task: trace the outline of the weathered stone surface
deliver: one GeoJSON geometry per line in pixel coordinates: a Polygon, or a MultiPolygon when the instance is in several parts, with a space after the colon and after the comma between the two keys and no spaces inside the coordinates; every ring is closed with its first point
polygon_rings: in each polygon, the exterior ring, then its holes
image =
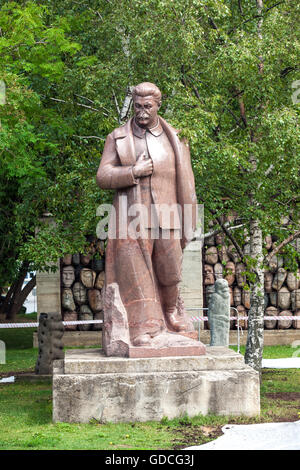
{"type": "Polygon", "coordinates": [[[70,254],[65,255],[62,259],[62,263],[65,265],[71,265],[72,261],[72,255],[70,254]]]}
{"type": "MultiPolygon", "coordinates": [[[[239,305],[238,307],[237,305],[237,312],[238,310],[237,316],[240,317],[247,317],[247,312],[244,306],[243,305],[239,305]]],[[[248,327],[248,322],[247,320],[239,319],[239,320],[238,324],[241,329],[246,330],[248,327]]],[[[236,322],[236,327],[237,325],[237,320],[236,322]]]]}
{"type": "Polygon", "coordinates": [[[75,279],[75,271],[73,266],[69,265],[65,266],[64,266],[62,270],[62,282],[64,287],[69,288],[71,287],[75,279]]]}
{"type": "Polygon", "coordinates": [[[218,252],[216,247],[214,246],[207,248],[206,252],[205,253],[205,263],[208,264],[214,265],[215,264],[218,262],[218,252]]]}
{"type": "Polygon", "coordinates": [[[300,309],[300,289],[295,289],[291,294],[292,310],[294,311],[300,309]]]}
{"type": "Polygon", "coordinates": [[[291,294],[289,290],[285,287],[282,287],[278,292],[278,298],[277,303],[278,301],[278,307],[279,307],[283,310],[285,310],[289,308],[290,307],[291,299],[291,294]]]}
{"type": "Polygon", "coordinates": [[[238,254],[236,249],[234,245],[229,245],[227,251],[228,254],[230,259],[235,263],[238,263],[240,260],[240,256],[238,254]]]}
{"type": "Polygon", "coordinates": [[[53,381],[53,422],[88,422],[93,418],[103,422],[127,422],[155,420],[160,421],[163,417],[172,418],[187,415],[191,417],[199,414],[240,415],[255,416],[260,413],[259,374],[250,367],[244,364],[241,356],[225,348],[208,348],[207,355],[196,357],[177,357],[142,359],[134,359],[101,357],[100,352],[81,351],[75,360],[57,361],[53,381]]]}
{"type": "Polygon", "coordinates": [[[272,285],[272,288],[278,291],[280,290],[287,276],[287,274],[284,268],[279,268],[277,272],[275,273],[272,285]]]}
{"type": "Polygon", "coordinates": [[[273,291],[272,290],[273,274],[271,272],[267,271],[264,274],[264,286],[265,292],[269,293],[273,291]]]}
{"type": "MultiPolygon", "coordinates": [[[[284,320],[278,320],[278,329],[286,329],[290,328],[292,324],[292,320],[282,319],[284,320]]],[[[287,310],[283,311],[282,310],[279,314],[279,316],[291,316],[293,315],[291,311],[287,310]]]]}
{"type": "Polygon", "coordinates": [[[205,291],[206,305],[210,304],[209,303],[210,297],[211,295],[214,291],[214,285],[208,285],[207,287],[206,285],[205,291]]]}
{"type": "Polygon", "coordinates": [[[39,349],[38,356],[35,368],[35,373],[45,375],[52,374],[53,368],[53,361],[59,359],[63,359],[64,357],[62,338],[64,330],[60,313],[41,313],[39,318],[38,337],[38,345],[39,349]]]}
{"type": "Polygon", "coordinates": [[[242,301],[242,293],[240,288],[236,286],[235,286],[233,290],[233,295],[234,305],[236,306],[241,305],[242,301]]]}
{"type": "MultiPolygon", "coordinates": [[[[63,320],[66,321],[77,321],[78,319],[78,315],[76,311],[72,311],[74,312],[64,312],[64,315],[63,320]]],[[[66,331],[74,331],[77,329],[77,325],[64,325],[65,332],[66,331]]]]}
{"type": "MultiPolygon", "coordinates": [[[[99,312],[95,312],[93,318],[95,320],[102,320],[102,323],[103,321],[103,311],[97,311],[99,312]]],[[[92,326],[92,330],[94,331],[98,331],[102,330],[103,323],[102,324],[98,323],[100,324],[93,324],[92,326]]]]}
{"type": "Polygon", "coordinates": [[[214,275],[216,280],[218,279],[222,279],[223,277],[223,265],[220,263],[216,263],[214,266],[214,275]]]}
{"type": "Polygon", "coordinates": [[[101,289],[103,288],[105,280],[105,272],[103,271],[99,273],[96,279],[95,284],[95,288],[102,290],[101,289]]]}
{"type": "Polygon", "coordinates": [[[230,262],[227,262],[225,268],[226,274],[224,277],[227,281],[229,286],[233,285],[235,281],[235,265],[232,261],[228,261],[230,262]]]}
{"type": "Polygon", "coordinates": [[[271,235],[267,235],[264,240],[265,242],[265,248],[268,250],[270,250],[272,246],[272,237],[271,235]]]}
{"type": "Polygon", "coordinates": [[[287,282],[287,287],[288,287],[290,291],[296,290],[299,288],[300,284],[300,274],[299,270],[296,274],[292,272],[289,272],[287,275],[286,284],[287,282]]]}
{"type": "Polygon", "coordinates": [[[214,274],[214,270],[212,265],[206,264],[204,266],[204,285],[213,285],[215,281],[214,274]]]}
{"type": "Polygon", "coordinates": [[[164,332],[153,338],[150,346],[138,347],[129,346],[128,358],[142,358],[159,357],[182,356],[194,356],[205,355],[206,349],[204,345],[195,339],[184,336],[179,333],[175,334],[170,332],[164,332]]]}
{"type": "Polygon", "coordinates": [[[62,307],[65,309],[70,311],[74,311],[75,309],[75,305],[72,291],[70,288],[66,288],[62,290],[62,307]]]}
{"type": "Polygon", "coordinates": [[[230,260],[229,256],[227,252],[227,247],[223,245],[222,246],[218,246],[218,256],[220,261],[225,263],[229,261],[230,260]]]}
{"type": "Polygon", "coordinates": [[[92,268],[96,273],[100,273],[100,272],[104,271],[104,259],[102,258],[97,258],[92,260],[92,268]]]}
{"type": "Polygon", "coordinates": [[[88,268],[83,268],[80,272],[80,279],[83,285],[88,288],[93,288],[95,283],[96,275],[95,271],[92,270],[88,268]]]}
{"type": "MultiPolygon", "coordinates": [[[[278,316],[279,312],[279,309],[274,306],[269,306],[265,311],[265,316],[278,316]]],[[[277,324],[277,319],[271,320],[266,319],[265,321],[264,319],[264,327],[267,329],[273,329],[275,328],[277,324]]]]}
{"type": "Polygon", "coordinates": [[[80,263],[80,255],[81,254],[77,253],[73,255],[72,256],[72,264],[75,265],[79,265],[80,263]]]}
{"type": "MultiPolygon", "coordinates": [[[[82,321],[86,321],[93,320],[93,314],[91,310],[88,305],[81,305],[80,307],[79,320],[82,321]]],[[[90,329],[91,328],[91,324],[79,324],[78,326],[79,330],[84,331],[86,331],[90,329]]]]}
{"type": "Polygon", "coordinates": [[[293,320],[292,324],[293,328],[298,329],[300,329],[300,310],[297,310],[294,314],[295,320],[293,320]]]}
{"type": "Polygon", "coordinates": [[[243,289],[242,292],[242,302],[246,309],[249,310],[251,305],[250,298],[250,290],[248,289],[243,289]]]}
{"type": "Polygon", "coordinates": [[[95,312],[99,311],[103,309],[101,292],[97,289],[89,289],[88,292],[88,298],[89,304],[93,312],[95,312]]]}
{"type": "Polygon", "coordinates": [[[72,289],[74,298],[76,303],[79,305],[82,305],[86,303],[87,301],[87,291],[85,287],[79,282],[75,282],[72,289]]]}
{"type": "Polygon", "coordinates": [[[269,268],[272,273],[274,273],[280,268],[283,266],[283,258],[275,255],[270,259],[269,266],[269,268]]]}
{"type": "Polygon", "coordinates": [[[224,279],[220,279],[215,282],[215,291],[210,297],[208,308],[208,317],[210,328],[211,333],[211,337],[210,346],[228,346],[229,342],[230,316],[230,298],[228,286],[228,282],[224,279]]]}
{"type": "Polygon", "coordinates": [[[107,356],[121,356],[128,357],[130,343],[127,313],[121,299],[119,291],[118,285],[115,283],[108,286],[105,291],[104,297],[104,318],[103,339],[103,347],[104,351],[107,356]]]}
{"type": "Polygon", "coordinates": [[[87,266],[90,262],[92,258],[91,254],[86,254],[88,255],[81,254],[80,257],[80,261],[82,265],[87,266]]]}

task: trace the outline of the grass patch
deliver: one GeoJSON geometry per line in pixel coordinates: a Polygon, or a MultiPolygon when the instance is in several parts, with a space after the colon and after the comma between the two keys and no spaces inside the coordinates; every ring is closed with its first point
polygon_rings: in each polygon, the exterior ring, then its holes
{"type": "MultiPolygon", "coordinates": [[[[263,358],[266,359],[270,359],[287,358],[292,357],[295,352],[295,348],[294,348],[290,345],[277,345],[273,346],[264,346],[263,353],[263,358]]],[[[242,344],[240,347],[240,353],[244,356],[246,347],[242,344]]],[[[237,346],[230,346],[230,348],[236,351],[237,351],[237,346]]]]}
{"type": "MultiPolygon", "coordinates": [[[[261,388],[261,416],[253,418],[209,415],[190,418],[185,416],[171,420],[163,418],[161,422],[102,424],[95,420],[87,424],[52,423],[52,390],[51,383],[33,383],[22,381],[9,384],[0,384],[0,449],[15,450],[21,449],[44,450],[58,449],[120,450],[140,450],[181,449],[185,447],[204,444],[222,434],[221,427],[227,424],[246,424],[263,422],[292,421],[300,419],[300,370],[296,369],[277,370],[263,369],[261,388]]],[[[7,375],[7,372],[32,371],[36,361],[38,349],[32,348],[32,338],[33,328],[23,329],[0,330],[1,339],[5,337],[7,348],[7,363],[0,366],[0,375],[7,375]]],[[[265,346],[264,358],[291,357],[295,350],[289,346],[265,346]]],[[[240,351],[244,353],[244,346],[240,351]]]]}

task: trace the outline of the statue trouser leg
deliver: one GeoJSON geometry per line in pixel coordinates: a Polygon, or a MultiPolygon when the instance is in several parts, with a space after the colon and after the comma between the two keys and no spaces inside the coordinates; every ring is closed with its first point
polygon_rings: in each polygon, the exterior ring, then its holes
{"type": "Polygon", "coordinates": [[[179,289],[179,284],[181,280],[182,262],[182,251],[179,237],[175,230],[160,230],[159,238],[154,242],[152,258],[154,270],[158,280],[161,300],[165,318],[168,328],[174,331],[181,331],[186,330],[187,326],[185,319],[180,314],[178,309],[179,289]],[[163,238],[169,234],[169,238],[163,238]]]}
{"type": "Polygon", "coordinates": [[[132,344],[139,346],[144,345],[150,342],[151,338],[167,328],[166,326],[160,300],[159,292],[155,276],[153,272],[152,262],[151,258],[153,246],[153,241],[149,239],[136,240],[129,237],[126,239],[109,240],[106,252],[106,285],[116,282],[118,284],[121,300],[127,313],[130,337],[132,344]]]}

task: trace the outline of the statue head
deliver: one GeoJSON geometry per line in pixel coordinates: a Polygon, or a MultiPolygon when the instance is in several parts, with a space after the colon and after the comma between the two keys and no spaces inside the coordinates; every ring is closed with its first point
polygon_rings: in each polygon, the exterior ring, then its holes
{"type": "Polygon", "coordinates": [[[64,266],[62,270],[62,277],[63,285],[66,287],[71,287],[75,279],[75,271],[73,267],[74,266],[68,265],[66,266],[64,266]]]}
{"type": "Polygon", "coordinates": [[[157,86],[149,82],[143,82],[134,87],[132,94],[133,98],[134,112],[135,116],[135,120],[138,125],[143,128],[151,128],[155,126],[158,122],[158,118],[157,113],[160,107],[161,103],[161,92],[157,86]]]}

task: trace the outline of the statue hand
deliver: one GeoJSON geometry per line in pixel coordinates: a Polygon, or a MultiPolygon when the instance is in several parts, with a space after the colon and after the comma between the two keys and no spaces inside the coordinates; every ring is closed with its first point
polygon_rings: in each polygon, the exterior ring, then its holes
{"type": "Polygon", "coordinates": [[[139,177],[148,176],[152,174],[153,172],[153,163],[151,158],[147,158],[147,157],[144,151],[138,158],[136,163],[133,168],[133,171],[134,177],[139,177]]]}

